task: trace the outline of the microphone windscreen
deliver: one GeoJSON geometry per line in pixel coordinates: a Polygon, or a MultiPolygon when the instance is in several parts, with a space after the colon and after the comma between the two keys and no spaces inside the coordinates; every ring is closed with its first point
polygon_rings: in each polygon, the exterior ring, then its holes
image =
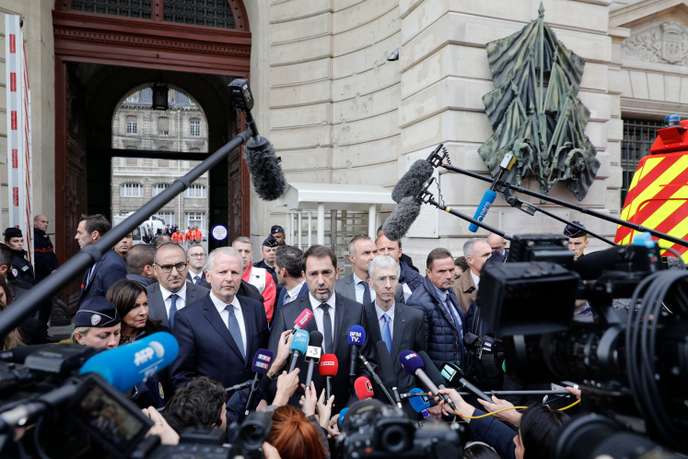
{"type": "Polygon", "coordinates": [[[374,393],[372,384],[369,378],[365,376],[359,376],[354,382],[354,388],[355,394],[358,400],[365,400],[373,397],[374,393]]]}
{"type": "Polygon", "coordinates": [[[360,347],[365,346],[367,339],[367,335],[365,329],[360,325],[356,324],[351,326],[348,332],[347,339],[349,347],[353,345],[360,347]]]}
{"type": "Polygon", "coordinates": [[[305,354],[307,349],[310,337],[309,333],[304,330],[296,330],[293,337],[290,349],[292,351],[299,351],[303,355],[305,354]]]}
{"type": "Polygon", "coordinates": [[[319,365],[319,372],[320,376],[325,377],[333,377],[337,375],[338,371],[338,357],[334,354],[322,354],[319,365]]]}
{"type": "Polygon", "coordinates": [[[346,415],[349,411],[349,407],[347,406],[342,409],[339,414],[338,417],[337,423],[340,430],[344,429],[343,428],[344,423],[346,415]]]}
{"type": "Polygon", "coordinates": [[[424,366],[423,360],[418,354],[413,351],[409,350],[405,350],[401,352],[400,351],[399,360],[402,367],[408,374],[413,375],[417,369],[422,369],[424,366]]]}
{"type": "Polygon", "coordinates": [[[376,344],[376,355],[377,355],[380,372],[380,376],[385,386],[391,387],[396,385],[396,381],[393,361],[385,343],[379,340],[376,344]]]}
{"type": "Polygon", "coordinates": [[[293,328],[297,329],[301,329],[305,328],[308,323],[313,319],[314,315],[313,311],[308,308],[304,308],[294,321],[293,328]]]}
{"type": "Polygon", "coordinates": [[[421,205],[419,201],[413,197],[406,197],[401,200],[385,221],[383,225],[383,233],[391,240],[400,240],[408,231],[420,213],[421,205]]]}
{"type": "Polygon", "coordinates": [[[435,168],[426,160],[420,159],[413,163],[409,169],[402,177],[395,186],[392,192],[392,199],[398,204],[404,197],[416,197],[422,192],[425,182],[431,178],[435,168]]]}
{"type": "Polygon", "coordinates": [[[253,179],[253,182],[256,193],[264,200],[271,201],[280,197],[286,191],[286,181],[279,160],[275,154],[273,146],[262,135],[256,138],[252,138],[246,143],[245,156],[248,168],[253,179]]]}
{"type": "Polygon", "coordinates": [[[268,370],[272,362],[274,355],[273,351],[266,349],[258,349],[254,355],[252,366],[252,370],[253,372],[261,375],[265,374],[268,370]]]}
{"type": "Polygon", "coordinates": [[[323,338],[323,334],[316,330],[314,330],[310,332],[309,339],[309,346],[320,347],[322,346],[323,338]]]}
{"type": "MultiPolygon", "coordinates": [[[[421,395],[417,395],[409,398],[409,402],[413,410],[417,413],[422,413],[426,410],[431,406],[427,398],[421,395]]],[[[413,393],[419,393],[421,394],[425,392],[421,388],[414,387],[408,392],[413,393]]]]}
{"type": "Polygon", "coordinates": [[[161,369],[167,367],[177,358],[179,351],[179,346],[176,339],[172,334],[165,332],[157,332],[135,342],[102,352],[88,359],[80,369],[80,374],[95,373],[99,375],[107,382],[122,392],[129,391],[136,385],[153,375],[161,369]]]}
{"type": "Polygon", "coordinates": [[[435,385],[442,385],[446,382],[442,376],[439,370],[433,361],[425,351],[420,351],[418,354],[421,359],[422,360],[425,372],[435,385]]]}

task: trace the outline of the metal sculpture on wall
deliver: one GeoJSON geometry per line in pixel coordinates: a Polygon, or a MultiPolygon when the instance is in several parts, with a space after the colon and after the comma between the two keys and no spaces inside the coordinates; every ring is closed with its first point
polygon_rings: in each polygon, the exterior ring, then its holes
{"type": "Polygon", "coordinates": [[[494,177],[499,171],[499,164],[506,153],[512,152],[518,162],[504,179],[519,185],[529,174],[536,177],[543,192],[547,192],[558,182],[563,182],[579,201],[585,197],[600,166],[594,147],[584,132],[590,113],[577,97],[584,67],[584,61],[558,41],[554,33],[544,22],[544,9],[541,3],[538,18],[513,35],[488,43],[487,53],[496,88],[482,97],[494,133],[479,149],[479,154],[494,177]]]}

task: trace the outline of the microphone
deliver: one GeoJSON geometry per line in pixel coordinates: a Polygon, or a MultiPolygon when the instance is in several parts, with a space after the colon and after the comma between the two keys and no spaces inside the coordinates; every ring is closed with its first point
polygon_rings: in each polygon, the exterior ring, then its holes
{"type": "Polygon", "coordinates": [[[410,350],[406,350],[401,352],[399,357],[401,366],[408,374],[416,376],[422,383],[434,396],[438,396],[454,410],[456,410],[455,404],[445,395],[439,393],[439,388],[425,372],[423,359],[416,353],[410,350]]]}
{"type": "Polygon", "coordinates": [[[421,414],[424,419],[430,416],[428,409],[431,406],[428,400],[424,396],[424,391],[419,388],[415,387],[409,390],[409,394],[411,395],[409,398],[409,403],[412,408],[416,413],[421,414]]]}
{"type": "Polygon", "coordinates": [[[391,240],[401,240],[403,236],[407,233],[414,221],[417,219],[421,209],[421,205],[418,198],[409,196],[402,199],[385,221],[383,225],[383,233],[391,240]]]}
{"type": "Polygon", "coordinates": [[[266,349],[258,349],[254,355],[252,366],[252,370],[254,373],[254,377],[251,383],[251,386],[246,403],[244,416],[248,416],[253,397],[259,378],[267,372],[273,359],[274,355],[273,351],[266,349]]]}
{"type": "Polygon", "coordinates": [[[225,388],[225,392],[230,392],[234,391],[239,390],[252,385],[253,384],[253,380],[248,380],[241,383],[225,388]]]}
{"type": "Polygon", "coordinates": [[[306,353],[309,341],[309,335],[307,331],[299,329],[297,329],[294,334],[290,349],[292,353],[289,371],[290,372],[294,370],[298,361],[298,358],[306,353]]]}
{"type": "MultiPolygon", "coordinates": [[[[481,200],[473,216],[473,219],[482,222],[494,201],[497,195],[497,193],[492,189],[490,188],[485,191],[481,200]]],[[[479,227],[474,223],[470,223],[468,230],[473,233],[477,232],[479,227]]]]}
{"type": "Polygon", "coordinates": [[[359,376],[354,382],[354,391],[356,396],[358,400],[364,400],[368,399],[373,398],[374,394],[373,387],[371,382],[369,378],[365,376],[359,376]]]}
{"type": "Polygon", "coordinates": [[[398,408],[402,408],[397,388],[395,385],[396,379],[391,356],[384,342],[379,340],[375,345],[382,382],[383,387],[392,387],[392,392],[394,401],[398,408]]]}
{"type": "Polygon", "coordinates": [[[260,136],[250,138],[247,142],[244,155],[250,172],[256,193],[264,200],[269,201],[277,199],[285,192],[287,184],[280,164],[281,160],[275,154],[274,148],[266,138],[260,136]]]}
{"type": "Polygon", "coordinates": [[[366,344],[367,336],[365,329],[360,324],[355,324],[350,327],[347,337],[348,344],[351,348],[350,351],[350,359],[349,376],[352,380],[357,376],[357,364],[360,348],[366,344]]]}
{"type": "Polygon", "coordinates": [[[453,387],[459,388],[460,387],[465,388],[481,399],[492,403],[492,400],[486,394],[463,377],[464,373],[460,366],[453,362],[448,362],[443,365],[440,373],[448,382],[453,387]]]}
{"type": "Polygon", "coordinates": [[[311,384],[315,364],[320,358],[322,350],[321,345],[322,347],[323,335],[319,331],[315,330],[310,332],[310,338],[306,353],[306,359],[308,362],[307,374],[305,382],[305,386],[307,387],[311,384]]]}
{"type": "Polygon", "coordinates": [[[80,374],[95,373],[102,377],[106,382],[123,392],[127,392],[138,384],[174,362],[179,352],[179,346],[176,339],[172,334],[165,332],[157,332],[137,341],[99,353],[88,359],[80,369],[80,374]]]}
{"type": "Polygon", "coordinates": [[[409,169],[402,177],[395,186],[392,192],[392,199],[398,204],[404,197],[417,197],[423,190],[425,182],[431,178],[435,168],[426,160],[420,159],[413,163],[409,169]]]}
{"type": "Polygon", "coordinates": [[[323,354],[320,360],[319,368],[319,372],[320,376],[325,378],[326,386],[326,397],[325,395],[326,402],[330,397],[332,392],[331,383],[331,379],[337,375],[338,371],[338,365],[339,365],[337,356],[334,354],[323,354]]]}
{"type": "Polygon", "coordinates": [[[347,414],[349,410],[348,406],[342,409],[339,414],[337,422],[338,427],[341,431],[343,428],[344,422],[347,414]]]}
{"type": "Polygon", "coordinates": [[[300,329],[304,329],[309,322],[313,319],[314,315],[313,311],[309,308],[305,308],[299,314],[295,320],[293,326],[293,332],[300,329]]]}

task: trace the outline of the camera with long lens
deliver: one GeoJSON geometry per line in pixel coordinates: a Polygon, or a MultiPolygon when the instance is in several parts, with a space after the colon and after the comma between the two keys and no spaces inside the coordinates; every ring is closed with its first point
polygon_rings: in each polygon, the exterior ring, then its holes
{"type": "Polygon", "coordinates": [[[458,428],[442,423],[424,423],[419,427],[398,408],[384,404],[374,399],[355,402],[346,414],[343,425],[343,433],[338,440],[339,449],[342,458],[389,458],[396,457],[413,459],[430,458],[453,458],[460,457],[462,453],[462,446],[458,428]]]}

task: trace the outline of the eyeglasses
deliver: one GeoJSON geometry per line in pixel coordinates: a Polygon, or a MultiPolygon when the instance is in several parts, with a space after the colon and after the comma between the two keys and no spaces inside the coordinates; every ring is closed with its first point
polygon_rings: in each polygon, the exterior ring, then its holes
{"type": "Polygon", "coordinates": [[[183,271],[187,267],[187,263],[185,262],[180,262],[180,263],[168,265],[155,265],[160,268],[162,272],[167,273],[171,273],[172,269],[174,268],[179,272],[183,271]]]}

